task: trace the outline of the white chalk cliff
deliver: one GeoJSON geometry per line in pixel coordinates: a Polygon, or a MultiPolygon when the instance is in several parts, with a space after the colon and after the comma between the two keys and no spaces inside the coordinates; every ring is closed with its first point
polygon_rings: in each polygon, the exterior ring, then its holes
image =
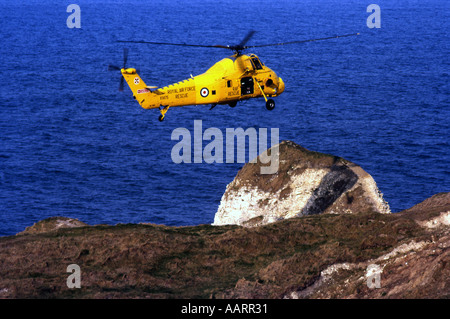
{"type": "Polygon", "coordinates": [[[248,163],[240,170],[235,178],[227,187],[215,216],[213,225],[236,224],[246,226],[255,226],[262,225],[288,218],[325,213],[353,213],[371,211],[382,213],[390,213],[390,207],[384,199],[372,177],[359,166],[342,158],[326,154],[310,151],[290,141],[283,141],[272,149],[279,149],[279,168],[275,174],[262,174],[260,169],[263,165],[258,159],[257,163],[248,163]]]}

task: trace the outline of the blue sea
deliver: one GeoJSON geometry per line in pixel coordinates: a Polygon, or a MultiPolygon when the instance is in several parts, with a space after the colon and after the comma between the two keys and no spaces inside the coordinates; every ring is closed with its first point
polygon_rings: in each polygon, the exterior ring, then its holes
{"type": "Polygon", "coordinates": [[[170,138],[175,128],[186,128],[193,133],[194,120],[202,120],[203,129],[214,127],[223,131],[227,128],[279,128],[280,140],[291,140],[309,149],[341,156],[360,165],[373,176],[393,212],[408,208],[439,192],[450,191],[450,108],[449,104],[450,54],[450,2],[445,0],[411,1],[312,0],[208,1],[80,1],[0,1],[0,71],[2,82],[0,86],[0,236],[12,235],[47,217],[62,216],[76,218],[91,225],[144,222],[169,225],[192,225],[212,223],[222,195],[243,164],[172,163],[171,150],[177,142],[170,138]],[[128,67],[140,68],[140,75],[147,85],[164,86],[203,73],[216,62],[233,53],[215,48],[176,47],[118,43],[117,40],[139,40],[210,45],[233,45],[239,43],[251,29],[257,31],[247,44],[254,45],[325,37],[360,32],[361,36],[291,45],[256,48],[245,53],[256,53],[264,63],[282,77],[286,86],[285,92],[277,98],[274,111],[265,110],[264,99],[251,99],[232,108],[226,105],[171,108],[161,124],[158,110],[143,110],[133,98],[128,86],[123,93],[118,91],[120,72],[107,72],[107,64],[123,65],[123,47],[129,48],[128,67]],[[68,5],[74,2],[81,8],[81,28],[67,28],[68,5]],[[367,6],[374,2],[380,6],[381,28],[369,28],[367,6]]]}

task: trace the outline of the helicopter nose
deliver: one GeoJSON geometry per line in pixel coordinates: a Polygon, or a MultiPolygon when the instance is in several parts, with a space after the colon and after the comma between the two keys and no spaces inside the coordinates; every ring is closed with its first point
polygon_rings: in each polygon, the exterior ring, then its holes
{"type": "Polygon", "coordinates": [[[279,77],[279,81],[278,85],[277,94],[282,94],[280,93],[284,92],[285,88],[285,86],[284,82],[281,77],[279,77]]]}

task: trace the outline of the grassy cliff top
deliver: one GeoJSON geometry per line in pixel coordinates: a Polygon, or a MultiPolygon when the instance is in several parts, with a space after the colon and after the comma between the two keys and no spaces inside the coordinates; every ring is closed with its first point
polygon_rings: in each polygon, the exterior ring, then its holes
{"type": "MultiPolygon", "coordinates": [[[[49,230],[42,225],[43,232],[26,233],[0,238],[0,297],[5,298],[230,298],[281,298],[290,292],[305,289],[317,281],[322,271],[331,265],[342,263],[363,263],[377,258],[399,246],[413,241],[431,243],[441,240],[448,241],[448,226],[431,230],[419,225],[416,219],[425,220],[435,218],[443,211],[450,210],[450,202],[442,203],[442,193],[439,197],[439,209],[433,209],[430,201],[421,211],[419,207],[412,215],[407,212],[386,215],[377,213],[338,215],[328,214],[295,218],[255,228],[245,228],[237,226],[217,226],[203,225],[188,227],[172,227],[148,224],[121,224],[114,226],[82,226],[49,230]],[[80,265],[82,289],[68,289],[66,267],[71,264],[80,265]]],[[[393,295],[402,298],[432,298],[449,296],[448,283],[443,291],[438,282],[448,282],[447,272],[440,269],[429,289],[412,286],[393,295]]],[[[364,282],[353,287],[345,294],[361,299],[372,293],[374,298],[389,295],[396,287],[384,287],[370,292],[364,282]]],[[[55,223],[54,218],[40,223],[55,223]]]]}

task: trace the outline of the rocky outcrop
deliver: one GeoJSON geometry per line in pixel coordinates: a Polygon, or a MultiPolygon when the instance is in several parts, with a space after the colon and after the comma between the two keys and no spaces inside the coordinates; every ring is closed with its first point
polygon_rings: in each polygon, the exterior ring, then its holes
{"type": "Polygon", "coordinates": [[[40,221],[31,226],[26,228],[23,232],[17,234],[31,234],[44,233],[54,231],[63,228],[72,228],[88,226],[89,225],[76,219],[65,217],[57,216],[59,217],[51,217],[40,221]]]}
{"type": "Polygon", "coordinates": [[[282,141],[279,145],[272,147],[271,152],[276,147],[279,151],[279,168],[275,174],[261,174],[261,167],[265,165],[259,160],[255,163],[248,163],[240,170],[235,178],[227,187],[215,216],[213,225],[235,224],[245,226],[257,226],[288,218],[325,213],[340,214],[344,213],[367,212],[390,213],[390,207],[384,199],[372,177],[359,166],[347,160],[336,156],[310,151],[290,141],[282,141]]]}
{"type": "Polygon", "coordinates": [[[394,215],[400,218],[406,218],[412,220],[422,227],[429,236],[418,236],[397,246],[388,252],[376,258],[362,262],[333,264],[323,270],[317,280],[312,285],[286,294],[283,298],[290,299],[313,298],[441,298],[448,298],[450,293],[450,269],[447,265],[450,261],[450,193],[439,193],[410,208],[394,215]],[[370,289],[371,280],[369,272],[371,267],[377,269],[379,284],[377,289],[370,289]]]}

